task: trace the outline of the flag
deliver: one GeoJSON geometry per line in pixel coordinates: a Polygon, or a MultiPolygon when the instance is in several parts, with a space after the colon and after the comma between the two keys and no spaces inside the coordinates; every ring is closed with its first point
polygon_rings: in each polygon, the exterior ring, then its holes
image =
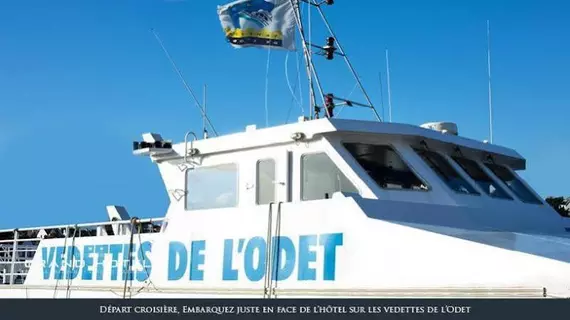
{"type": "Polygon", "coordinates": [[[295,33],[296,21],[294,9],[291,0],[238,0],[222,6],[218,6],[218,14],[227,39],[235,48],[256,47],[290,50],[295,51],[295,33]]]}

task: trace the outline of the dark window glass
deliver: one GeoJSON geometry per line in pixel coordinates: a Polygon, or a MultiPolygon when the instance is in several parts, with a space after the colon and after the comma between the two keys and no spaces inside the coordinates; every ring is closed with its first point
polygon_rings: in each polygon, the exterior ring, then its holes
{"type": "Polygon", "coordinates": [[[506,168],[502,166],[494,164],[486,164],[487,167],[500,179],[519,197],[521,201],[528,203],[538,204],[542,204],[542,201],[538,198],[510,171],[506,168]]]}
{"type": "Polygon", "coordinates": [[[491,177],[486,174],[483,170],[475,161],[464,158],[456,157],[452,157],[457,163],[484,191],[488,195],[496,198],[507,199],[513,200],[506,192],[503,188],[496,184],[491,177]]]}
{"type": "Polygon", "coordinates": [[[479,193],[464,179],[461,176],[441,154],[432,151],[422,150],[416,150],[415,151],[438,175],[451,189],[457,192],[461,193],[470,194],[474,194],[479,195],[479,193]]]}
{"type": "Polygon", "coordinates": [[[421,180],[415,174],[402,159],[392,148],[388,146],[353,143],[344,144],[346,148],[370,176],[381,188],[390,189],[424,190],[428,189],[427,185],[421,180]]]}

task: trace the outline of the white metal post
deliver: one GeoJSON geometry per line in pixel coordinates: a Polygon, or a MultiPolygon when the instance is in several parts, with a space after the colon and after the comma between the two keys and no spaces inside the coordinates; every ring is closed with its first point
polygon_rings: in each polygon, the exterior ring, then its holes
{"type": "Polygon", "coordinates": [[[16,228],[14,231],[14,240],[13,244],[12,253],[10,277],[10,285],[13,285],[14,283],[15,264],[16,262],[18,243],[18,231],[16,228]]]}

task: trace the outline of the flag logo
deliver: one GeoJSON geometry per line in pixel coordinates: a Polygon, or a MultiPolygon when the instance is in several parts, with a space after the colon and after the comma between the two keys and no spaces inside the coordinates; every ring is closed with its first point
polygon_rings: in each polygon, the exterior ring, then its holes
{"type": "Polygon", "coordinates": [[[234,2],[218,7],[218,14],[227,39],[235,48],[254,47],[258,47],[282,49],[287,50],[295,50],[295,20],[294,9],[290,0],[239,0],[234,2]]]}

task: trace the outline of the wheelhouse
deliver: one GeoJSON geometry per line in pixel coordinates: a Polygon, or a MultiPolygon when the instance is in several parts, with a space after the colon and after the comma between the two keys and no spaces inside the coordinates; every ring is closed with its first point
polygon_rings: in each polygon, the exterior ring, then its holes
{"type": "Polygon", "coordinates": [[[274,202],[299,202],[328,200],[336,193],[354,194],[366,199],[386,200],[445,205],[477,206],[481,204],[504,203],[543,207],[545,202],[516,172],[525,169],[525,160],[513,150],[441,132],[409,125],[333,119],[306,121],[302,118],[298,123],[265,129],[248,128],[246,132],[215,138],[191,141],[175,145],[171,153],[155,153],[148,151],[154,161],[158,162],[170,195],[182,210],[188,211],[218,209],[265,205],[274,202]]]}

